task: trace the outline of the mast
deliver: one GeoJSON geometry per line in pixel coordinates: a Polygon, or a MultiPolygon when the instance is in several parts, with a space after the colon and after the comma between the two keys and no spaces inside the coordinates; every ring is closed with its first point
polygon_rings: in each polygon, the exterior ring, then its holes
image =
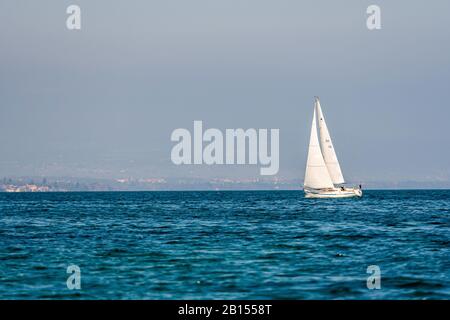
{"type": "Polygon", "coordinates": [[[314,110],[311,131],[306,170],[305,172],[304,187],[309,188],[316,189],[329,188],[333,188],[334,186],[325,163],[321,150],[318,138],[316,124],[316,112],[314,108],[314,110]]]}
{"type": "Polygon", "coordinates": [[[327,168],[333,184],[341,184],[345,182],[334,147],[333,146],[332,140],[323,115],[319,99],[317,96],[315,99],[315,109],[317,113],[319,130],[320,142],[321,149],[325,163],[327,168]]]}

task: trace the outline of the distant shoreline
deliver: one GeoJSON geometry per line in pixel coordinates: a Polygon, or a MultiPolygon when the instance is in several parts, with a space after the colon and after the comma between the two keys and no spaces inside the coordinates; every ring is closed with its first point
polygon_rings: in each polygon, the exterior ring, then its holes
{"type": "MultiPolygon", "coordinates": [[[[217,190],[211,189],[169,189],[165,190],[90,190],[68,191],[36,191],[38,192],[26,191],[14,192],[0,191],[0,194],[43,194],[66,193],[137,193],[160,192],[303,192],[303,189],[221,189],[217,190]]],[[[369,188],[365,189],[363,190],[372,191],[450,191],[450,188],[397,188],[399,189],[391,188],[369,188]]]]}
{"type": "MultiPolygon", "coordinates": [[[[0,192],[12,193],[83,192],[125,192],[168,191],[301,191],[303,187],[303,179],[279,177],[269,179],[263,179],[259,177],[246,177],[236,178],[218,177],[209,179],[194,177],[152,177],[130,178],[87,178],[65,177],[42,177],[25,176],[21,177],[8,177],[0,178],[0,192]]],[[[450,181],[442,180],[417,181],[413,180],[391,181],[367,181],[353,178],[345,185],[350,186],[362,185],[363,190],[445,190],[450,189],[450,181]]]]}

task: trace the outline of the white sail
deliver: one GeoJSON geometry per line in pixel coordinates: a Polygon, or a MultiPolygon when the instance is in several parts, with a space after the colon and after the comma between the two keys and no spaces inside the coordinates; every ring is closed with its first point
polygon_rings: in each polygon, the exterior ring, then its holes
{"type": "Polygon", "coordinates": [[[332,181],[335,184],[341,184],[345,182],[335,151],[324,117],[321,108],[319,99],[316,96],[315,105],[316,112],[317,114],[320,140],[320,144],[324,161],[325,163],[332,181]]]}
{"type": "Polygon", "coordinates": [[[304,186],[307,188],[317,189],[328,188],[333,188],[334,186],[323,158],[319,143],[317,132],[316,123],[316,111],[314,110],[311,132],[310,139],[307,162],[304,182],[304,186]]]}

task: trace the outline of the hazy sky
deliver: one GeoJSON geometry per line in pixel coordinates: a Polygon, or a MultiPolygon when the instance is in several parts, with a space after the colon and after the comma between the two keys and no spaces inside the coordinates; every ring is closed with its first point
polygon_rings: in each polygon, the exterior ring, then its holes
{"type": "Polygon", "coordinates": [[[194,120],[203,120],[204,126],[219,128],[280,128],[280,178],[303,178],[314,96],[319,95],[345,177],[352,181],[450,180],[450,138],[449,134],[450,104],[450,1],[395,1],[203,0],[113,1],[109,0],[33,1],[1,0],[0,5],[0,176],[34,175],[92,177],[250,177],[259,178],[259,166],[174,166],[170,160],[170,133],[177,128],[192,128],[194,120]],[[66,27],[66,9],[71,3],[81,6],[82,31],[69,31],[66,27]],[[382,30],[369,31],[366,26],[366,7],[374,3],[381,7],[382,30]]]}

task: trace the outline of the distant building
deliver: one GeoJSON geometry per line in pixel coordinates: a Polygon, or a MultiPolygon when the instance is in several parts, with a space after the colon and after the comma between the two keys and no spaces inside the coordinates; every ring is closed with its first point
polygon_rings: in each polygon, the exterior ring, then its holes
{"type": "Polygon", "coordinates": [[[49,192],[50,188],[47,186],[40,186],[33,184],[27,184],[25,185],[20,186],[12,185],[4,185],[2,189],[6,192],[49,192]]]}

